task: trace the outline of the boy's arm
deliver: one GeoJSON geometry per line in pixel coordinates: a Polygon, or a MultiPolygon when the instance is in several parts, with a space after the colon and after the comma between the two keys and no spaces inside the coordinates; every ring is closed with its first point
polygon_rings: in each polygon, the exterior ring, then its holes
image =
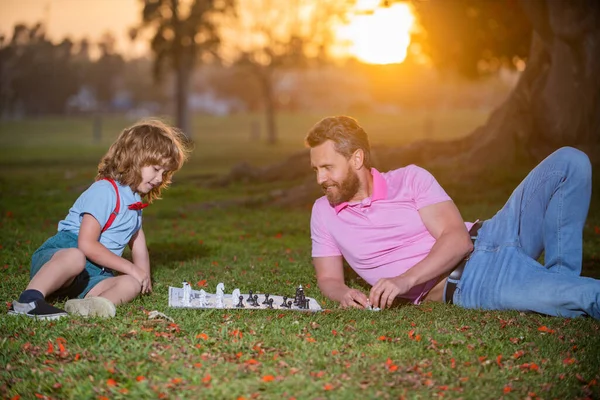
{"type": "Polygon", "coordinates": [[[368,304],[368,300],[365,294],[356,289],[349,288],[345,283],[344,279],[343,262],[342,256],[333,256],[329,257],[314,257],[313,261],[316,273],[317,282],[322,293],[327,297],[332,300],[339,302],[342,307],[366,308],[368,304]]]}
{"type": "MultiPolygon", "coordinates": [[[[129,244],[132,252],[132,256],[133,264],[141,269],[147,273],[150,278],[151,276],[151,272],[150,265],[149,254],[143,229],[140,228],[136,234],[132,238],[129,244]]],[[[145,291],[142,287],[142,293],[150,293],[152,290],[151,278],[145,291]]]]}
{"type": "Polygon", "coordinates": [[[97,264],[115,271],[130,275],[136,279],[142,286],[142,292],[148,287],[150,279],[149,273],[141,268],[138,267],[126,259],[114,254],[98,241],[101,233],[101,227],[98,221],[92,215],[85,213],[82,219],[78,239],[78,247],[88,259],[97,264]]]}

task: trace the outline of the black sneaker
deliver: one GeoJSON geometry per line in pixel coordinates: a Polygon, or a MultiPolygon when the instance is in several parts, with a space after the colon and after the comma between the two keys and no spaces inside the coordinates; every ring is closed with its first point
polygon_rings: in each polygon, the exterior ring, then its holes
{"type": "Polygon", "coordinates": [[[47,320],[55,320],[68,315],[65,311],[49,304],[43,300],[38,300],[28,303],[21,303],[17,301],[13,301],[8,313],[11,315],[24,315],[31,318],[47,320]]]}

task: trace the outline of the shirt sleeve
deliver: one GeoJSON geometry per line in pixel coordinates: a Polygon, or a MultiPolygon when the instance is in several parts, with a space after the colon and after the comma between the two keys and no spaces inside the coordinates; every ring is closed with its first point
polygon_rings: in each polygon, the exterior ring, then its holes
{"type": "Polygon", "coordinates": [[[319,200],[313,206],[310,223],[312,244],[312,257],[325,257],[338,256],[342,255],[323,220],[322,210],[319,206],[319,200]]]}
{"type": "Polygon", "coordinates": [[[424,169],[414,165],[407,167],[407,184],[411,189],[417,210],[427,206],[445,201],[451,200],[451,199],[431,173],[424,169]]]}
{"type": "Polygon", "coordinates": [[[111,214],[115,210],[116,204],[116,191],[110,182],[103,180],[94,183],[83,193],[77,201],[76,207],[79,214],[79,221],[81,222],[84,214],[89,214],[95,218],[103,229],[111,214]]]}

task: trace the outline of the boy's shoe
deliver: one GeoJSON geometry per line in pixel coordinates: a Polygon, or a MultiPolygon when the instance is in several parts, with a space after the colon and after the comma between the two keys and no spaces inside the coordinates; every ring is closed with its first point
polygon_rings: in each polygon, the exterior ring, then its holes
{"type": "Polygon", "coordinates": [[[88,297],[90,298],[68,300],[65,304],[65,310],[70,314],[74,314],[86,317],[89,316],[95,316],[108,318],[116,316],[116,306],[109,300],[102,297],[88,297]]]}
{"type": "Polygon", "coordinates": [[[65,311],[49,304],[43,300],[38,300],[28,303],[21,303],[15,300],[12,304],[8,312],[11,315],[24,315],[31,318],[47,320],[55,320],[68,315],[65,311]]]}

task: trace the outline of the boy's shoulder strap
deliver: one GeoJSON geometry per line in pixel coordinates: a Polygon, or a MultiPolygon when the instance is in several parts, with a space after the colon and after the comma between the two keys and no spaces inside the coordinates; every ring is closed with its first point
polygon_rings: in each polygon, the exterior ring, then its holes
{"type": "Polygon", "coordinates": [[[109,217],[109,218],[106,223],[101,232],[105,231],[111,226],[115,219],[120,209],[120,198],[117,186],[114,180],[110,178],[103,178],[103,180],[106,180],[111,183],[115,190],[116,194],[116,206],[114,210],[109,217]]]}

